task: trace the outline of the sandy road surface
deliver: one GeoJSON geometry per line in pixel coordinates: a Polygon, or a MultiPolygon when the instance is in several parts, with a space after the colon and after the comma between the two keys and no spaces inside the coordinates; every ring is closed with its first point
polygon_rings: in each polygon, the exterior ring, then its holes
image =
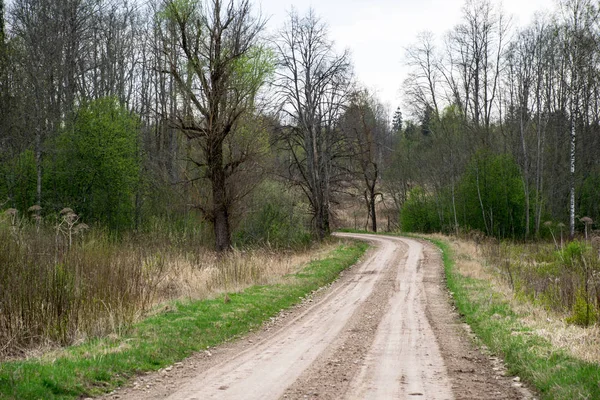
{"type": "Polygon", "coordinates": [[[514,399],[532,397],[529,393],[508,377],[503,377],[501,364],[476,350],[451,306],[442,282],[442,270],[439,252],[431,245],[410,239],[356,234],[339,234],[370,241],[375,247],[360,264],[350,269],[330,288],[321,292],[302,306],[281,315],[276,322],[244,339],[204,353],[200,353],[175,366],[140,378],[131,386],[118,391],[106,398],[135,399],[292,399],[296,398],[341,399],[514,399]]]}

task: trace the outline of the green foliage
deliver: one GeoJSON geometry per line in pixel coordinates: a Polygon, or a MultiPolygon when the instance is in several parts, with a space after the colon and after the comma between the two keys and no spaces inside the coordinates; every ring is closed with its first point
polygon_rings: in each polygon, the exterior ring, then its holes
{"type": "Polygon", "coordinates": [[[403,206],[400,215],[400,223],[402,231],[411,232],[416,232],[427,233],[436,232],[441,230],[441,226],[434,199],[429,195],[420,187],[415,187],[409,192],[407,200],[403,206]]]}
{"type": "Polygon", "coordinates": [[[565,265],[571,268],[582,266],[584,262],[583,258],[585,253],[589,250],[588,246],[585,243],[575,240],[568,243],[563,250],[559,251],[558,254],[559,258],[565,263],[565,265]]]}
{"type": "Polygon", "coordinates": [[[463,227],[479,230],[489,235],[499,237],[523,237],[525,232],[525,196],[519,167],[510,156],[506,154],[496,155],[485,152],[477,153],[469,164],[459,186],[459,196],[462,200],[462,208],[458,210],[463,227]]]}
{"type": "Polygon", "coordinates": [[[35,158],[34,153],[30,150],[26,150],[4,165],[0,165],[0,203],[7,199],[11,200],[7,205],[18,209],[22,214],[26,213],[27,209],[36,203],[36,190],[37,178],[35,158]]]}
{"type": "Polygon", "coordinates": [[[298,196],[294,196],[285,186],[277,182],[265,181],[257,189],[250,205],[251,209],[246,218],[242,222],[240,228],[235,234],[235,243],[242,246],[249,245],[266,244],[277,247],[288,247],[303,246],[309,244],[311,239],[310,233],[306,228],[306,213],[301,204],[297,200],[298,196]]]}
{"type": "Polygon", "coordinates": [[[115,230],[127,229],[134,224],[134,198],[139,180],[140,166],[137,147],[138,120],[113,98],[103,98],[84,105],[79,109],[72,125],[67,127],[56,141],[56,162],[45,169],[47,186],[55,195],[52,206],[56,208],[69,207],[76,208],[86,222],[100,222],[115,230]]]}
{"type": "Polygon", "coordinates": [[[577,295],[574,303],[572,309],[572,314],[564,320],[568,323],[583,326],[588,326],[598,321],[598,313],[595,306],[589,302],[588,297],[583,290],[580,290],[577,295]]]}
{"type": "Polygon", "coordinates": [[[157,14],[159,19],[168,21],[173,22],[180,20],[184,20],[193,16],[197,16],[197,12],[201,6],[197,0],[169,0],[164,6],[157,14]]]}
{"type": "MultiPolygon", "coordinates": [[[[255,94],[266,81],[274,74],[275,70],[276,60],[275,55],[271,49],[262,45],[255,45],[249,49],[249,51],[239,58],[233,63],[234,77],[232,84],[237,88],[241,88],[255,94]]],[[[252,94],[251,98],[255,98],[252,94]]]]}
{"type": "Polygon", "coordinates": [[[595,222],[600,220],[600,167],[598,167],[593,170],[588,172],[588,176],[583,181],[579,195],[580,201],[578,212],[581,216],[588,216],[595,222]]]}

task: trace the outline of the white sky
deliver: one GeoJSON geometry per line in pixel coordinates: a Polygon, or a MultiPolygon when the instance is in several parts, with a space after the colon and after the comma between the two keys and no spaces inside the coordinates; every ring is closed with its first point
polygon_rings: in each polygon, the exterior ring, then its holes
{"type": "MultiPolygon", "coordinates": [[[[376,92],[381,101],[389,106],[392,113],[401,103],[401,85],[406,77],[407,71],[404,65],[404,49],[415,41],[418,33],[425,30],[433,32],[437,37],[441,37],[455,25],[460,22],[464,0],[282,0],[256,0],[265,17],[270,17],[267,29],[272,30],[280,28],[286,20],[292,5],[302,16],[311,6],[320,18],[328,24],[330,37],[339,49],[349,49],[352,55],[355,73],[360,82],[376,92]]],[[[536,11],[548,11],[554,9],[554,0],[502,0],[503,8],[507,16],[512,16],[513,26],[523,26],[528,24],[536,11]]],[[[500,0],[491,0],[499,4],[500,0]]]]}

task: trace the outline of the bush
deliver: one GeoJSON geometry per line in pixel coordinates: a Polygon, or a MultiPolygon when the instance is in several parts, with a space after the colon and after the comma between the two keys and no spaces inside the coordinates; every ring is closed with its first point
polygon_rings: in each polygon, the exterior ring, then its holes
{"type": "Polygon", "coordinates": [[[37,173],[34,153],[30,150],[26,150],[5,164],[0,166],[0,207],[6,198],[10,199],[7,206],[18,209],[21,213],[25,213],[29,207],[36,203],[37,183],[37,173]]]}
{"type": "Polygon", "coordinates": [[[598,314],[595,306],[589,302],[588,297],[585,292],[581,290],[577,295],[574,303],[572,309],[572,314],[566,318],[566,322],[572,324],[583,326],[588,326],[598,321],[598,314]]]}
{"type": "Polygon", "coordinates": [[[255,191],[245,218],[241,222],[239,229],[234,233],[234,242],[237,246],[258,245],[267,245],[277,247],[291,247],[304,246],[310,243],[311,237],[309,230],[307,229],[306,210],[303,204],[296,199],[300,196],[296,196],[280,183],[271,181],[262,183],[255,191]]]}
{"type": "Polygon", "coordinates": [[[568,243],[563,250],[559,251],[558,255],[565,265],[571,268],[580,267],[582,266],[584,262],[583,258],[586,252],[590,250],[588,246],[585,243],[575,240],[568,243]]]}
{"type": "Polygon", "coordinates": [[[401,230],[408,232],[419,232],[426,233],[437,232],[441,230],[440,220],[436,210],[436,204],[432,197],[427,194],[421,187],[416,187],[409,192],[407,200],[401,209],[400,218],[400,222],[401,230]]]}
{"type": "Polygon", "coordinates": [[[483,151],[474,156],[460,182],[458,193],[463,205],[459,210],[462,214],[460,219],[464,227],[484,231],[487,235],[503,238],[522,238],[525,233],[525,196],[520,169],[509,154],[494,155],[483,151]]]}
{"type": "Polygon", "coordinates": [[[59,209],[65,207],[77,208],[87,222],[100,222],[117,231],[131,228],[134,224],[134,199],[139,181],[140,168],[137,146],[138,120],[113,97],[99,99],[81,106],[72,125],[66,128],[54,144],[57,160],[46,167],[46,187],[54,188],[48,195],[55,197],[49,207],[59,209]]]}
{"type": "Polygon", "coordinates": [[[600,167],[596,167],[596,168],[588,172],[588,176],[583,181],[579,195],[580,199],[580,203],[578,208],[580,215],[589,217],[594,221],[600,221],[600,202],[597,200],[600,199],[600,167]]]}

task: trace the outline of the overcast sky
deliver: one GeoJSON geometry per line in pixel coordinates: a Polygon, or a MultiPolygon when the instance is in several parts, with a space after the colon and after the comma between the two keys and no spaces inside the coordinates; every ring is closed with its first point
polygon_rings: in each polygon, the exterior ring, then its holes
{"type": "MultiPolygon", "coordinates": [[[[427,30],[441,37],[460,21],[464,0],[278,0],[256,0],[264,16],[269,17],[268,30],[277,29],[283,25],[292,6],[302,15],[311,7],[315,10],[317,15],[328,24],[331,38],[339,49],[348,48],[351,52],[356,74],[359,81],[376,92],[381,100],[393,111],[401,104],[401,85],[405,78],[407,71],[403,64],[404,49],[415,41],[417,33],[427,30]]],[[[554,0],[503,0],[502,5],[506,14],[512,17],[513,25],[520,26],[527,25],[536,11],[547,11],[554,8],[554,0]]]]}

